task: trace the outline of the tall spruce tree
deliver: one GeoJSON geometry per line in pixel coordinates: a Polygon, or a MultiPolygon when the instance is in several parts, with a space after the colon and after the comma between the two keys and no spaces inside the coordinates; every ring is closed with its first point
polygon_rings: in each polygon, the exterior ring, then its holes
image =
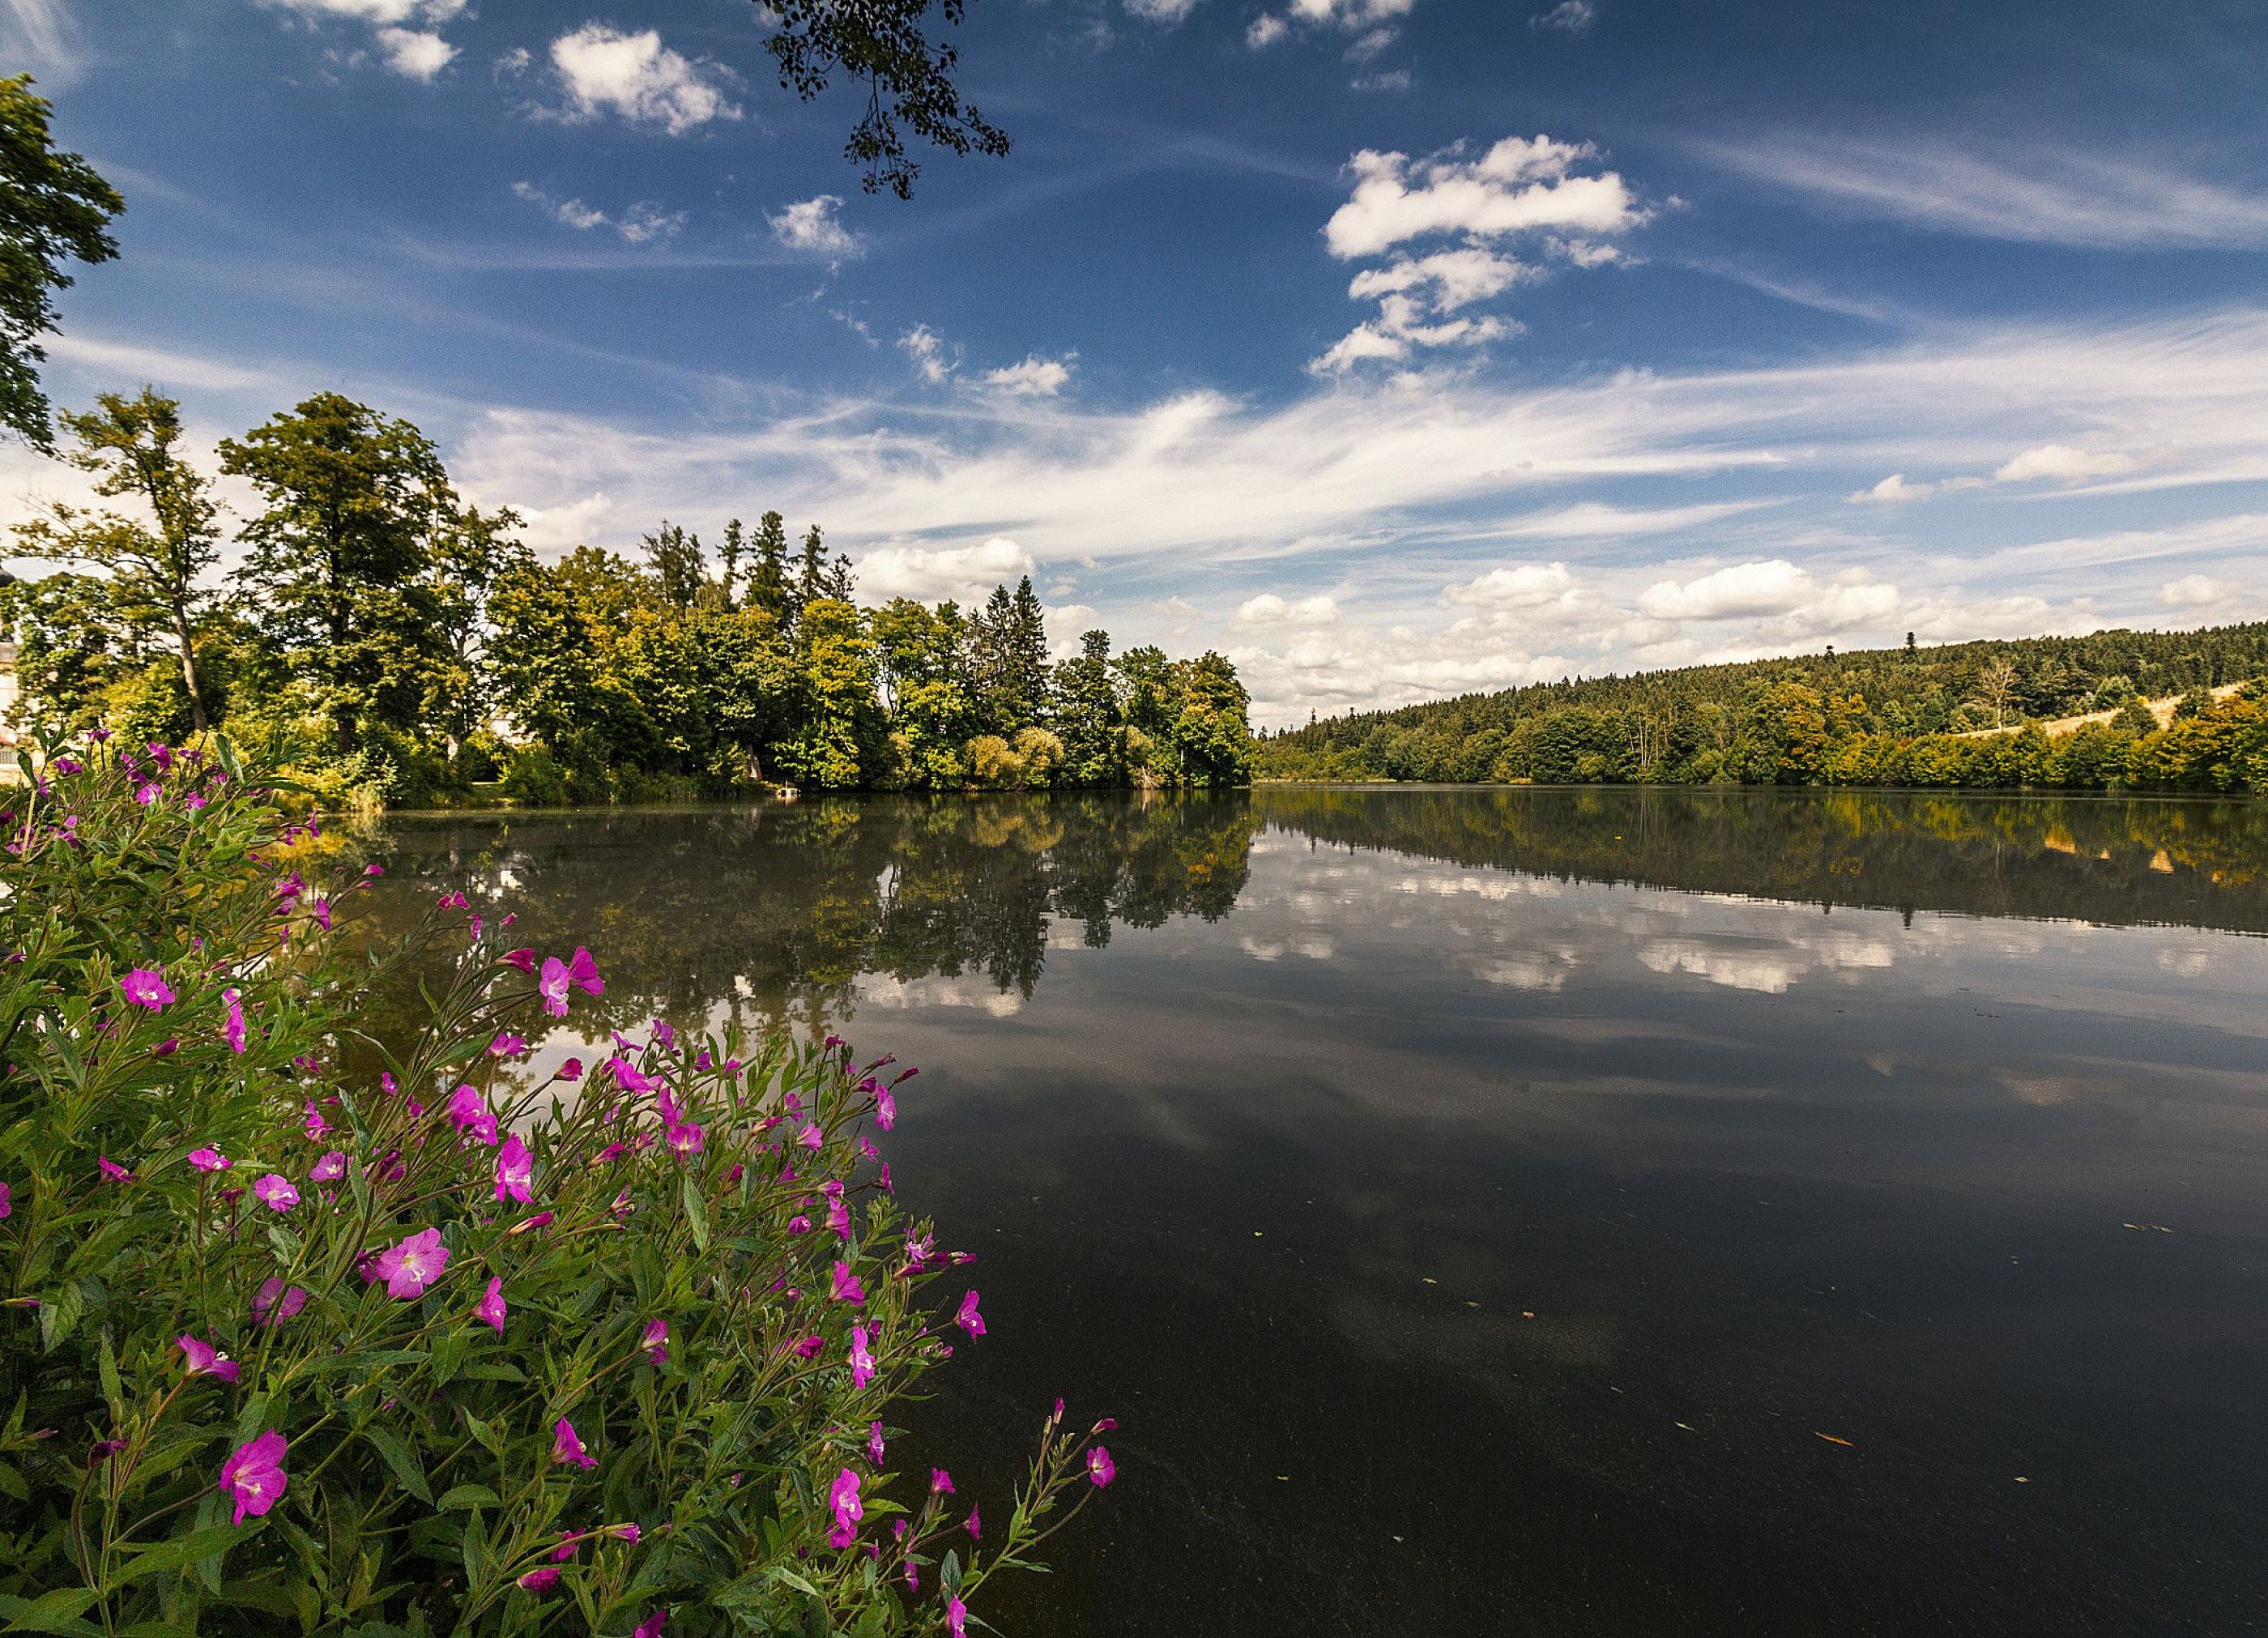
{"type": "Polygon", "coordinates": [[[749,572],[747,605],[769,614],[784,626],[791,616],[791,591],[788,565],[788,546],[782,513],[767,510],[760,519],[754,543],[754,560],[749,572]]]}
{"type": "Polygon", "coordinates": [[[698,536],[664,519],[657,530],[642,537],[642,543],[663,601],[673,608],[689,610],[698,599],[706,580],[705,562],[698,536]]]}

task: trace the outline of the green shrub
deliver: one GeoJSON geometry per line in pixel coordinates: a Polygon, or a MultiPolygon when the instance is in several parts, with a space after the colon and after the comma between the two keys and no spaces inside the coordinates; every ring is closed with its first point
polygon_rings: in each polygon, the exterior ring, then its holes
{"type": "Polygon", "coordinates": [[[14,796],[0,962],[0,1620],[24,1630],[94,1634],[609,1634],[764,1633],[961,1631],[974,1591],[1075,1514],[1111,1474],[1108,1454],[1051,1415],[1010,1516],[981,1540],[949,1514],[950,1481],[897,1485],[887,1469],[889,1405],[946,1358],[951,1325],[982,1335],[981,1310],[926,1222],[901,1216],[871,1134],[894,1124],[895,1085],[839,1042],[677,1038],[661,1023],[601,1063],[534,1081],[519,1034],[604,982],[586,952],[541,960],[451,894],[418,940],[358,969],[330,952],[357,884],[317,882],[315,827],[294,825],[219,741],[215,762],[189,752],[50,758],[14,796]],[[416,963],[432,1018],[412,1040],[370,1041],[351,1027],[389,963],[416,963]]]}

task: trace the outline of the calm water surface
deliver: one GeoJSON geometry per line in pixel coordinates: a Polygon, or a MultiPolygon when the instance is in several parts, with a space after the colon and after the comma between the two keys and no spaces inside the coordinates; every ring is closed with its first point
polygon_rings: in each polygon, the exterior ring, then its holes
{"type": "Polygon", "coordinates": [[[1225,800],[865,801],[755,808],[393,821],[380,841],[389,915],[407,918],[447,884],[491,896],[541,948],[588,942],[607,970],[608,1022],[770,1017],[921,1064],[890,1153],[902,1199],[976,1251],[990,1336],[961,1351],[895,1457],[944,1463],[998,1517],[1027,1437],[1058,1391],[1079,1415],[1116,1413],[1121,1481],[1061,1542],[1060,1568],[986,1609],[1011,1634],[2237,1633],[2268,1618],[2268,808],[2242,804],[1627,791],[1264,791],[1225,800]]]}

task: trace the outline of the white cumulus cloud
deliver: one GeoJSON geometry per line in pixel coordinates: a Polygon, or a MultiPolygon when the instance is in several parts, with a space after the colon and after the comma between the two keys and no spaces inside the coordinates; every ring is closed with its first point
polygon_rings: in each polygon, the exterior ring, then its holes
{"type": "Polygon", "coordinates": [[[862,255],[865,247],[862,236],[843,225],[838,214],[843,202],[838,196],[824,195],[791,203],[766,218],[776,240],[788,249],[839,259],[862,255]]]}
{"type": "Polygon", "coordinates": [[[2111,451],[2092,451],[2059,444],[2049,444],[2022,452],[1998,469],[1993,475],[1996,481],[2008,483],[2043,480],[2075,482],[2091,477],[2116,476],[2132,470],[2137,463],[2132,456],[2111,451]]]}
{"type": "Polygon", "coordinates": [[[1872,486],[1854,492],[1845,498],[1852,504],[1874,503],[1894,504],[1926,498],[1935,491],[1936,486],[1931,483],[1908,481],[1902,473],[1893,473],[1872,486]]]}
{"type": "Polygon", "coordinates": [[[924,379],[934,385],[942,385],[958,367],[959,353],[956,348],[948,355],[946,344],[939,335],[925,324],[917,323],[900,336],[896,344],[909,358],[924,379]]]}
{"type": "Polygon", "coordinates": [[[658,30],[630,33],[593,21],[554,39],[548,53],[566,100],[562,117],[583,122],[613,114],[630,123],[659,127],[679,136],[715,121],[740,119],[742,112],[724,90],[727,71],[715,64],[689,59],[663,44],[658,30]]]}
{"type": "Polygon", "coordinates": [[[1462,585],[1451,587],[1444,593],[1444,601],[1491,609],[1524,610],[1543,608],[1564,600],[1578,587],[1576,579],[1565,563],[1554,562],[1547,564],[1528,564],[1498,566],[1462,585]]]}
{"type": "Polygon", "coordinates": [[[2202,609],[2224,601],[2230,596],[2230,588],[2201,573],[2191,573],[2169,581],[2161,587],[2158,594],[2159,601],[2167,608],[2179,609],[2202,609]]]}
{"type": "Polygon", "coordinates": [[[266,0],[312,24],[337,21],[367,26],[380,60],[394,74],[431,84],[459,53],[438,30],[464,11],[467,0],[266,0]]]}
{"type": "Polygon", "coordinates": [[[1054,396],[1066,385],[1074,368],[1076,353],[1068,353],[1059,358],[1045,358],[1035,352],[1020,363],[986,372],[983,379],[987,385],[1007,395],[1017,396],[1054,396]]]}
{"type": "Polygon", "coordinates": [[[949,599],[967,606],[983,601],[996,585],[1011,585],[1036,568],[1031,554],[1012,539],[998,535],[974,546],[933,547],[885,545],[865,553],[855,564],[861,597],[877,601],[902,596],[931,603],[949,599]]]}
{"type": "Polygon", "coordinates": [[[1475,158],[1462,144],[1416,161],[1403,153],[1359,151],[1348,164],[1355,186],[1323,229],[1330,254],[1347,261],[1391,255],[1384,265],[1366,269],[1350,283],[1350,299],[1377,301],[1380,311],[1309,364],[1317,374],[1342,374],[1367,359],[1404,359],[1413,349],[1476,345],[1517,333],[1523,327],[1500,315],[1449,316],[1543,275],[1539,267],[1503,253],[1503,242],[1524,235],[1575,267],[1596,268],[1624,258],[1611,237],[1642,225],[1651,216],[1617,172],[1598,169],[1594,147],[1539,136],[1504,138],[1475,158]],[[1415,255],[1401,247],[1444,238],[1462,241],[1415,255]]]}
{"type": "Polygon", "coordinates": [[[1276,594],[1261,594],[1241,603],[1234,612],[1235,623],[1248,629],[1290,626],[1320,626],[1336,623],[1341,613],[1334,597],[1325,593],[1290,601],[1276,594]]]}

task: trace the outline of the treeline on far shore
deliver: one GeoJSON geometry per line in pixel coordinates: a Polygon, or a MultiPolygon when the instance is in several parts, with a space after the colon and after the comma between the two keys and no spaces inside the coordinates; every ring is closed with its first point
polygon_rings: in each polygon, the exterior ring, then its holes
{"type": "Polygon", "coordinates": [[[2268,622],[2182,632],[2112,631],[2067,638],[1900,648],[1686,668],[1631,676],[1565,681],[1378,712],[1314,720],[1307,727],[1259,737],[1255,774],[1277,780],[1890,786],[2238,793],[2268,791],[2268,622]]]}
{"type": "Polygon", "coordinates": [[[1105,631],[1085,631],[1075,656],[1056,661],[1029,578],[969,609],[896,597],[871,608],[857,601],[851,569],[812,526],[794,545],[778,512],[727,523],[716,547],[664,520],[633,557],[586,547],[545,563],[520,540],[519,515],[464,503],[431,443],[411,424],[327,391],[219,446],[219,471],[251,486],[260,508],[229,531],[205,472],[185,452],[178,403],[149,388],[59,417],[69,457],[127,511],[58,504],[16,532],[11,552],[60,566],[0,587],[0,616],[17,645],[16,730],[49,737],[106,728],[132,741],[174,742],[221,727],[322,801],[363,807],[446,803],[496,796],[529,804],[688,799],[782,783],[812,789],[1010,789],[1234,786],[1249,778],[1248,697],[1231,662],[1215,653],[1178,659],[1147,646],[1114,653],[1105,631]]]}

